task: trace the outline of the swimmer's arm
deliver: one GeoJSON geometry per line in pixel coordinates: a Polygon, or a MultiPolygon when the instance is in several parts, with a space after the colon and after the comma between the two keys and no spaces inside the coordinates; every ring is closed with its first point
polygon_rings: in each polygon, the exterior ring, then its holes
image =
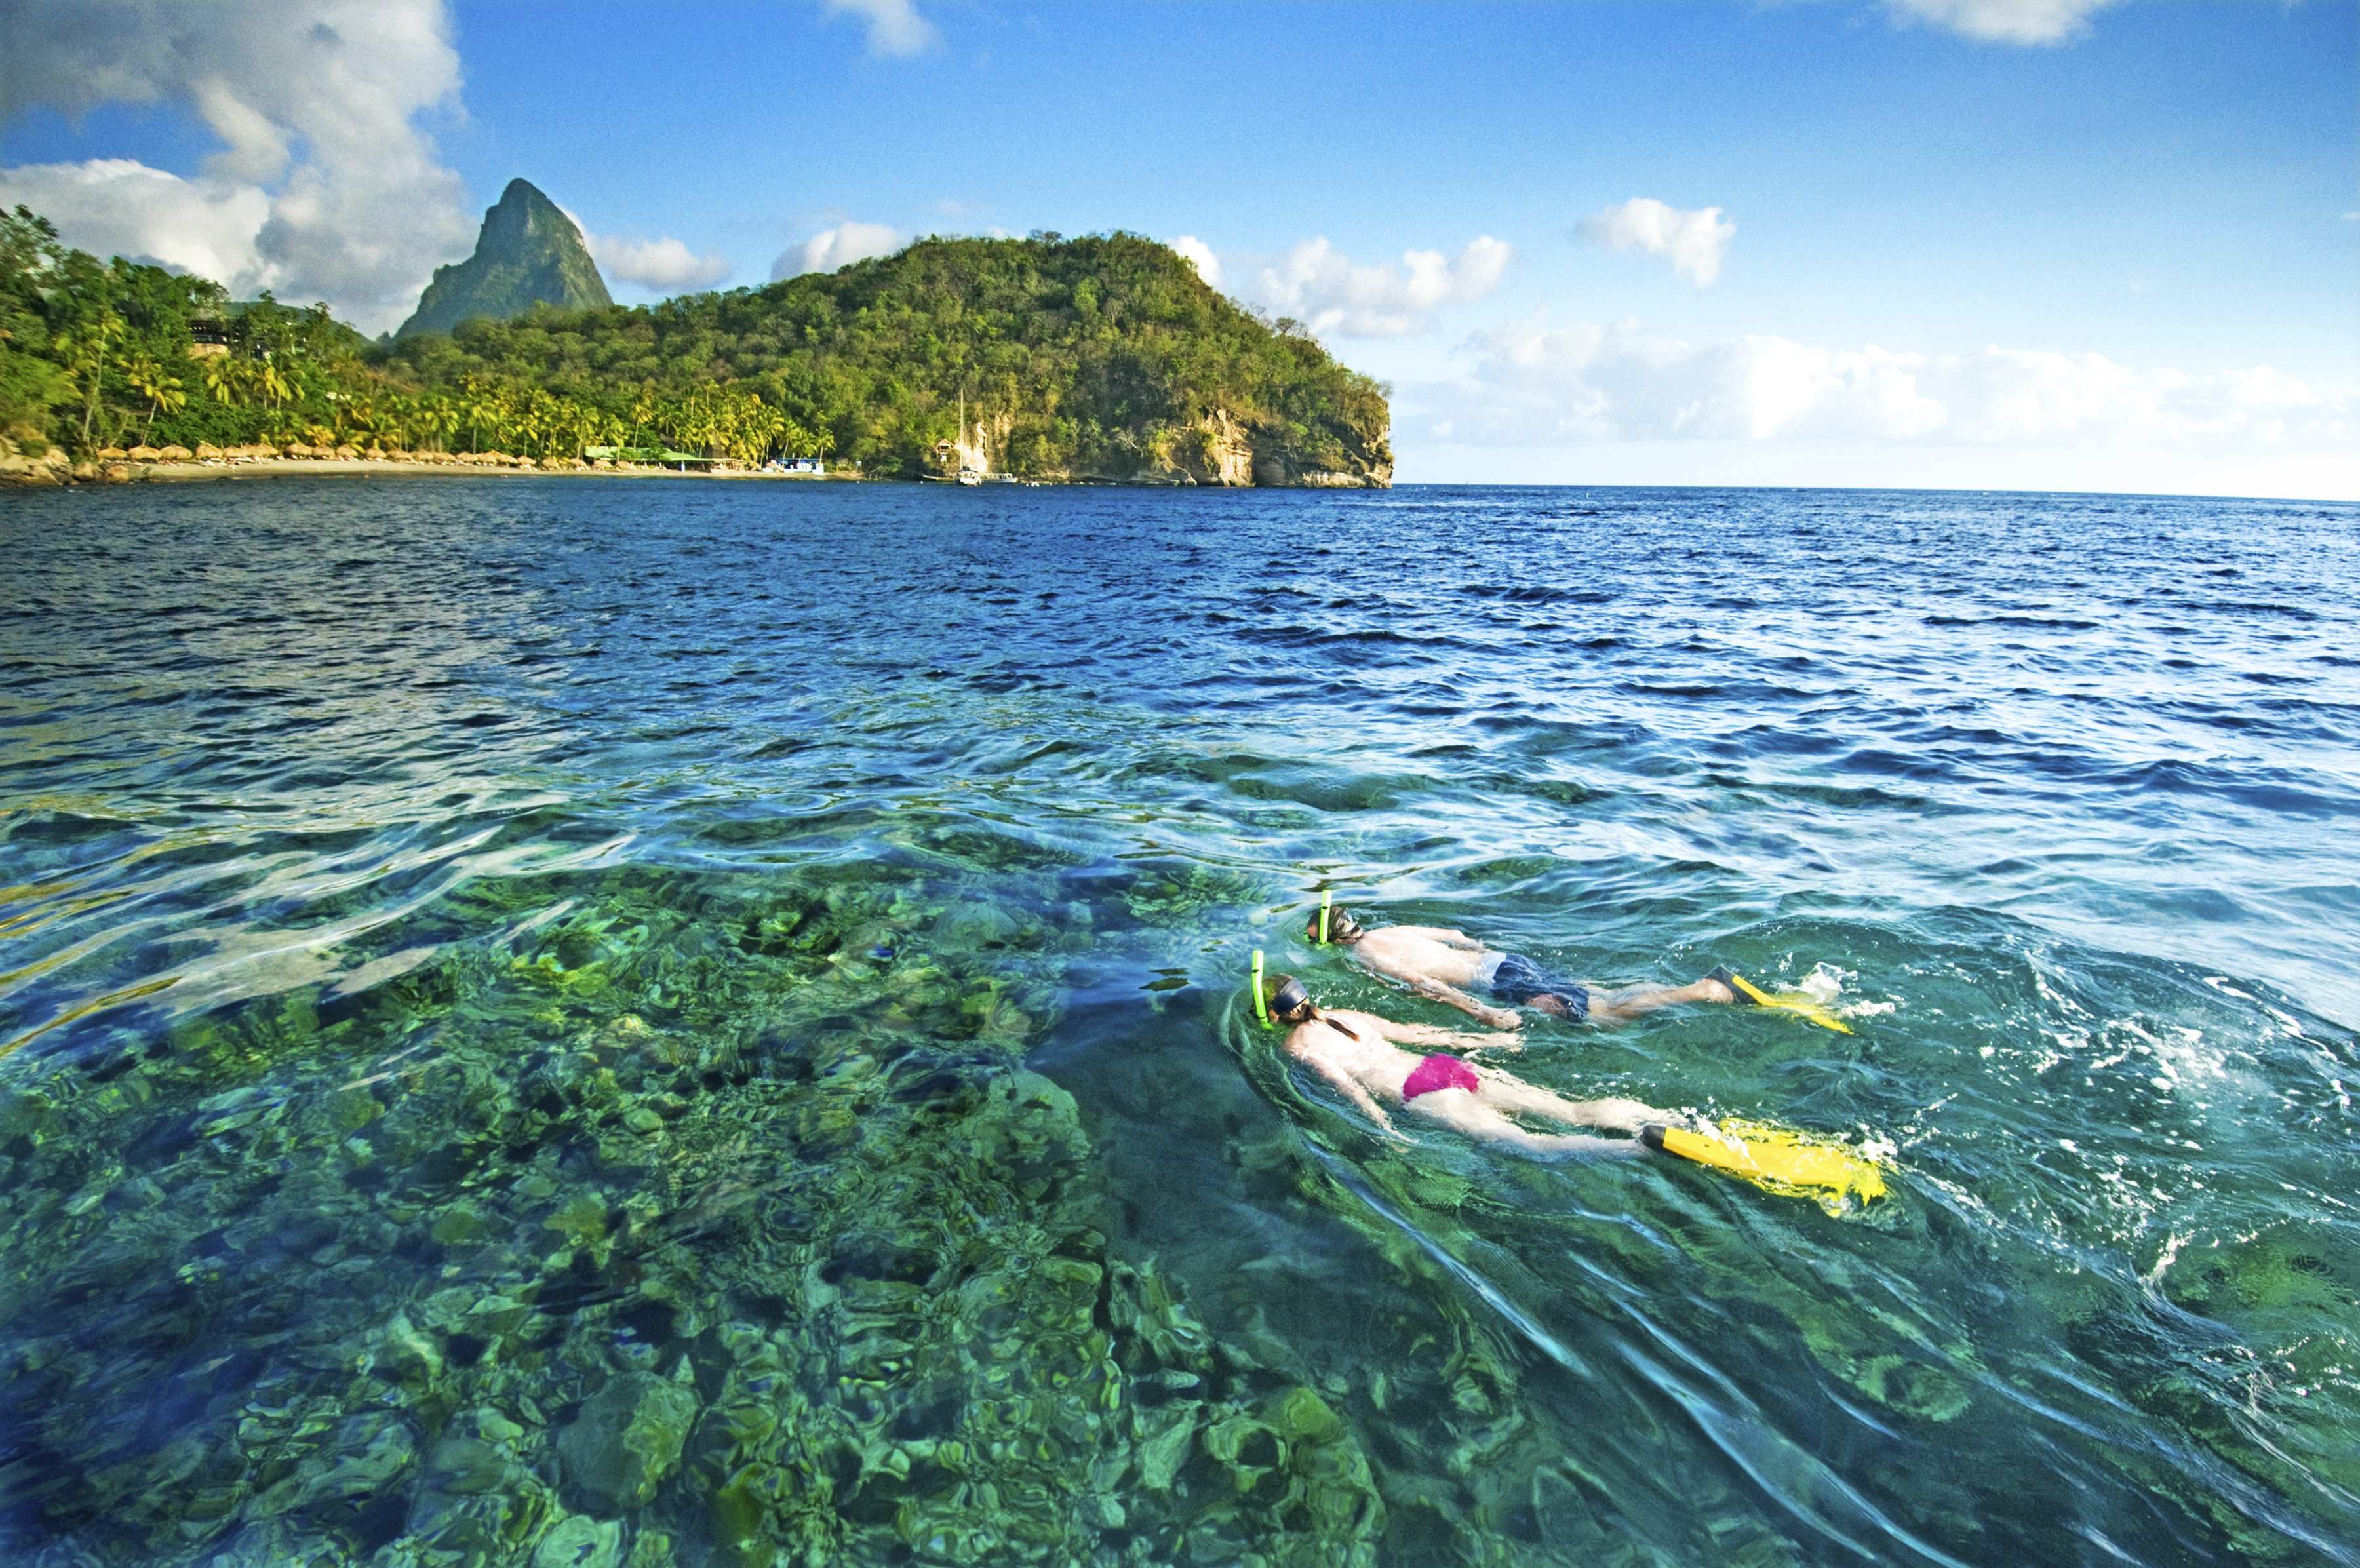
{"type": "Polygon", "coordinates": [[[1375,958],[1368,958],[1367,966],[1374,972],[1402,983],[1418,994],[1457,1008],[1497,1029],[1513,1029],[1521,1022],[1517,1015],[1509,1009],[1492,1007],[1447,984],[1418,971],[1375,958]]]}
{"type": "Polygon", "coordinates": [[[1416,992],[1458,1009],[1496,1029],[1513,1031],[1521,1022],[1519,1016],[1511,1009],[1492,1007],[1448,985],[1421,974],[1399,976],[1416,992]]]}
{"type": "Polygon", "coordinates": [[[1388,1038],[1403,1043],[1450,1047],[1471,1052],[1491,1049],[1520,1051],[1524,1047],[1521,1036],[1515,1032],[1488,1033],[1446,1029],[1428,1026],[1401,1023],[1386,1020],[1383,1031],[1388,1038]]]}
{"type": "Polygon", "coordinates": [[[1412,1141],[1397,1131],[1384,1109],[1358,1080],[1320,1055],[1311,1054],[1301,1058],[1332,1085],[1348,1097],[1389,1137],[1412,1141]]]}

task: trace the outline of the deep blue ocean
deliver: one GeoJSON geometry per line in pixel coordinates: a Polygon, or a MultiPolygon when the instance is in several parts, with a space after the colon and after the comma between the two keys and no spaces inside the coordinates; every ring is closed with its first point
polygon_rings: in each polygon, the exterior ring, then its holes
{"type": "Polygon", "coordinates": [[[0,1561],[12,1565],[1022,1563],[2360,1564],[2360,506],[2278,502],[1926,493],[1416,488],[1359,495],[480,478],[157,485],[0,496],[0,1561]],[[1541,1083],[1826,1134],[1890,1162],[1892,1195],[1838,1214],[1672,1159],[1544,1165],[1425,1127],[1390,1143],[1256,1029],[1240,986],[1255,947],[1331,1004],[1454,1022],[1300,937],[1323,888],[1376,922],[1444,923],[1605,985],[1683,984],[1718,964],[1823,999],[1851,1035],[1759,1008],[1676,1007],[1612,1033],[1538,1018],[1513,1070],[1541,1083]]]}

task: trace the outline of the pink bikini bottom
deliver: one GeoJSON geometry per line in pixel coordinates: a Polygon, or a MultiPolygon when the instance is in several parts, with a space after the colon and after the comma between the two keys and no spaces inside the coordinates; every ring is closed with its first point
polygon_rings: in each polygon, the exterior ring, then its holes
{"type": "Polygon", "coordinates": [[[1446,1054],[1431,1054],[1422,1059],[1404,1082],[1401,1095],[1405,1103],[1426,1093],[1448,1088],[1459,1088],[1472,1092],[1479,1088],[1479,1080],[1473,1070],[1459,1058],[1446,1054]]]}

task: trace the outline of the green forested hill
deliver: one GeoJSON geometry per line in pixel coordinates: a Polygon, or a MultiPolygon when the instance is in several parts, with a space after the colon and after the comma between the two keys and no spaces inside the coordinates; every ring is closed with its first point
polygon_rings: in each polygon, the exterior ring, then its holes
{"type": "Polygon", "coordinates": [[[662,406],[708,383],[752,392],[795,428],[801,444],[892,472],[922,472],[941,442],[957,440],[962,394],[971,439],[987,449],[992,465],[1022,474],[1124,477],[1185,473],[1207,479],[1245,446],[1262,483],[1292,483],[1316,474],[1383,482],[1392,469],[1384,388],[1339,365],[1291,324],[1266,325],[1205,285],[1184,257],[1143,237],[924,240],[898,254],[750,290],[690,296],[644,309],[532,313],[517,321],[464,322],[451,338],[405,340],[392,352],[391,367],[425,386],[458,386],[472,377],[539,386],[614,409],[639,440],[662,406]]]}
{"type": "Polygon", "coordinates": [[[507,321],[476,319],[366,351],[322,309],[229,308],[217,285],[71,250],[38,216],[0,214],[0,436],[23,446],[54,442],[78,454],[140,442],[496,451],[537,457],[576,456],[594,444],[659,445],[751,460],[787,453],[829,456],[875,474],[917,475],[972,463],[1030,476],[1240,484],[1389,484],[1392,466],[1385,387],[1340,365],[1291,322],[1265,323],[1206,286],[1185,258],[1138,235],[923,241],[896,255],[753,289],[684,297],[650,307],[534,310],[507,321]],[[191,359],[192,333],[227,339],[227,353],[191,359]]]}

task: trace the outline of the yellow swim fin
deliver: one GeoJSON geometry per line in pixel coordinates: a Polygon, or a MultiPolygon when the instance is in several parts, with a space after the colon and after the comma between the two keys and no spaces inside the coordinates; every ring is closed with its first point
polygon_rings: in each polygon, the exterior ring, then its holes
{"type": "Polygon", "coordinates": [[[1722,965],[1707,977],[1721,982],[1732,990],[1740,1002],[1792,1013],[1823,1028],[1844,1034],[1853,1033],[1852,1028],[1837,1014],[1813,998],[1798,993],[1774,994],[1764,991],[1722,965]]]}
{"type": "Polygon", "coordinates": [[[1733,1122],[1721,1125],[1722,1138],[1658,1124],[1646,1124],[1638,1135],[1644,1147],[1727,1171],[1765,1190],[1787,1195],[1812,1197],[1831,1214],[1842,1213],[1850,1197],[1867,1202],[1886,1195],[1888,1190],[1881,1165],[1833,1140],[1762,1124],[1733,1122]]]}

